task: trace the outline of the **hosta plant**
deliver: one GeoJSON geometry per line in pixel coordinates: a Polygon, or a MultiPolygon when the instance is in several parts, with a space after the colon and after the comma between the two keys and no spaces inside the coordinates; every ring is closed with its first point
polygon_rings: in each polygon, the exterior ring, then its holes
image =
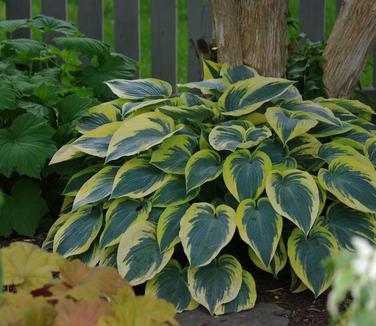
{"type": "Polygon", "coordinates": [[[368,120],[375,112],[368,106],[352,100],[318,98],[314,101],[303,101],[292,81],[259,76],[253,69],[243,66],[234,68],[206,62],[204,66],[205,80],[177,86],[181,95],[172,96],[172,87],[166,82],[154,79],[108,81],[107,85],[124,103],[121,108],[108,102],[94,108],[79,122],[80,137],[60,149],[52,159],[52,164],[79,156],[97,163],[72,176],[65,188],[65,201],[60,217],[49,231],[44,247],[67,257],[79,257],[92,264],[116,266],[121,275],[132,285],[146,284],[146,293],[172,302],[179,312],[203,304],[211,314],[221,314],[252,308],[256,298],[255,282],[249,270],[243,269],[238,257],[246,254],[255,266],[276,276],[283,268],[291,268],[294,291],[311,290],[316,297],[330,286],[332,275],[326,271],[323,262],[337,253],[339,247],[352,248],[350,237],[355,234],[375,243],[376,183],[376,126],[368,120]]]}
{"type": "Polygon", "coordinates": [[[175,310],[173,305],[149,296],[136,296],[125,280],[121,278],[115,269],[110,267],[89,267],[78,260],[67,261],[62,257],[54,253],[49,253],[32,244],[23,242],[16,242],[0,250],[1,257],[0,264],[4,269],[4,285],[5,291],[0,300],[1,325],[36,325],[40,326],[65,325],[134,326],[141,325],[149,326],[178,325],[174,318],[175,310]]]}

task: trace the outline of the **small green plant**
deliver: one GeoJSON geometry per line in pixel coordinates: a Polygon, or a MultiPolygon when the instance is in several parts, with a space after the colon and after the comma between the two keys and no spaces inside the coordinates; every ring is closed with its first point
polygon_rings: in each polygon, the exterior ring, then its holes
{"type": "Polygon", "coordinates": [[[0,305],[1,325],[36,325],[40,326],[61,325],[76,325],[121,326],[125,325],[129,326],[144,325],[149,326],[178,325],[174,318],[175,312],[173,305],[147,296],[136,296],[131,288],[118,274],[116,269],[108,267],[88,267],[78,260],[66,261],[60,256],[55,254],[46,252],[33,244],[21,242],[16,242],[0,250],[1,259],[0,264],[4,269],[4,286],[6,291],[0,299],[0,305]]]}
{"type": "Polygon", "coordinates": [[[376,183],[375,160],[376,146],[375,125],[367,120],[374,110],[358,101],[318,98],[314,101],[303,101],[293,81],[259,76],[253,69],[245,66],[232,68],[207,61],[204,65],[205,81],[179,85],[180,96],[172,96],[172,87],[166,82],[154,79],[108,81],[107,85],[124,102],[121,107],[110,102],[93,108],[80,121],[78,128],[82,135],[71,143],[64,146],[53,156],[52,164],[81,156],[91,160],[94,164],[72,176],[65,188],[65,203],[60,217],[49,231],[43,246],[67,257],[80,257],[86,261],[117,267],[120,274],[132,285],[146,284],[146,293],[172,302],[179,312],[200,303],[212,314],[221,314],[253,308],[256,298],[255,282],[250,272],[243,269],[237,257],[248,251],[250,260],[259,268],[276,276],[288,264],[292,270],[294,291],[310,290],[317,297],[331,285],[332,275],[322,263],[338,253],[338,247],[353,248],[350,239],[355,234],[375,242],[376,183]]]}
{"type": "Polygon", "coordinates": [[[371,244],[362,238],[357,237],[352,240],[355,251],[351,252],[347,251],[343,251],[339,256],[333,259],[331,268],[334,268],[334,277],[333,286],[328,298],[328,308],[332,318],[333,325],[364,326],[372,326],[376,324],[376,247],[371,244]]]}
{"type": "Polygon", "coordinates": [[[82,166],[69,164],[55,169],[45,168],[46,163],[52,156],[56,149],[77,136],[75,128],[77,122],[86,112],[88,108],[104,100],[110,100],[113,96],[103,81],[114,78],[132,78],[136,67],[135,62],[124,56],[111,52],[109,46],[96,40],[83,37],[75,27],[67,22],[44,16],[38,16],[30,20],[10,20],[0,22],[0,31],[12,32],[20,28],[30,28],[35,32],[42,33],[43,39],[50,39],[49,43],[32,39],[10,39],[0,41],[0,185],[5,195],[5,204],[0,210],[0,236],[8,236],[14,231],[22,235],[33,236],[42,219],[50,209],[52,216],[56,216],[60,192],[64,183],[63,178],[82,166]],[[46,199],[51,205],[47,207],[46,199]]]}

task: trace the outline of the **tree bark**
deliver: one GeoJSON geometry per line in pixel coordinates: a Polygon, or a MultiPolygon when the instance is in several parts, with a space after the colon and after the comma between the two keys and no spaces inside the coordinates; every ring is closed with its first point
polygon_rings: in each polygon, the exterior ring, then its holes
{"type": "Polygon", "coordinates": [[[214,21],[214,36],[217,43],[218,51],[218,61],[221,63],[227,63],[233,66],[242,64],[246,64],[254,68],[262,75],[267,76],[280,77],[284,76],[286,71],[287,49],[287,20],[288,0],[212,0],[212,5],[214,21]]]}
{"type": "Polygon", "coordinates": [[[326,60],[323,65],[323,81],[325,86],[326,92],[329,97],[350,97],[355,88],[376,39],[376,4],[375,0],[346,0],[343,4],[335,24],[328,41],[327,46],[323,54],[326,60]]]}

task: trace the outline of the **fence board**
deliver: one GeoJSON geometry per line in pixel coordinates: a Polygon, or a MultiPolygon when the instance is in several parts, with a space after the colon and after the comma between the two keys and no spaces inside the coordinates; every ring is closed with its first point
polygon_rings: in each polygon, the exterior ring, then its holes
{"type": "Polygon", "coordinates": [[[152,6],[151,10],[152,14],[151,24],[152,34],[152,76],[170,82],[174,86],[176,85],[177,73],[177,13],[176,0],[160,0],[156,1],[152,1],[152,6]]]}
{"type": "Polygon", "coordinates": [[[93,38],[100,40],[103,40],[103,0],[79,0],[78,5],[78,26],[81,32],[87,36],[93,38]]]}
{"type": "Polygon", "coordinates": [[[115,48],[117,52],[122,53],[140,62],[140,5],[139,0],[114,0],[114,13],[115,35],[115,48]]]}
{"type": "MultiPolygon", "coordinates": [[[[31,18],[32,2],[32,0],[6,0],[6,19],[18,19],[31,18]]],[[[28,29],[22,29],[12,33],[11,37],[14,38],[30,38],[31,36],[31,31],[28,29]]]]}
{"type": "Polygon", "coordinates": [[[300,0],[300,22],[302,27],[302,31],[307,34],[308,37],[313,41],[319,41],[323,39],[325,30],[325,0],[300,0]]]}
{"type": "Polygon", "coordinates": [[[202,0],[188,0],[188,47],[188,81],[196,81],[202,79],[202,67],[200,59],[198,54],[197,47],[197,40],[201,39],[205,40],[209,45],[212,37],[212,14],[211,9],[210,2],[203,3],[202,0]]]}
{"type": "Polygon", "coordinates": [[[43,15],[49,16],[63,20],[66,20],[67,16],[67,0],[42,0],[42,6],[41,11],[43,15]]]}

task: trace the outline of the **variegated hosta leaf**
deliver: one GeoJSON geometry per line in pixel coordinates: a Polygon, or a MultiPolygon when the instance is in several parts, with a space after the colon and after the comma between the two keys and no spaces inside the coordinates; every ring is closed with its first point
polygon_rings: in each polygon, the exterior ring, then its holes
{"type": "Polygon", "coordinates": [[[167,173],[178,174],[184,174],[185,167],[189,159],[199,144],[197,138],[187,135],[175,135],[171,137],[163,141],[163,142],[159,148],[153,152],[150,162],[159,169],[167,173]]]}
{"type": "Polygon", "coordinates": [[[331,110],[325,107],[324,107],[317,103],[310,101],[305,101],[301,102],[295,101],[290,102],[282,103],[282,107],[290,111],[306,113],[307,115],[319,121],[330,124],[337,125],[341,124],[341,121],[337,118],[335,116],[331,110]]]}
{"type": "Polygon", "coordinates": [[[125,198],[112,201],[106,213],[105,220],[105,227],[100,238],[100,247],[103,248],[119,243],[121,235],[134,223],[146,220],[152,208],[151,202],[147,201],[134,200],[125,198]]]}
{"type": "Polygon", "coordinates": [[[357,160],[357,158],[347,157],[342,157],[333,160],[329,165],[329,169],[320,169],[318,176],[318,180],[322,187],[333,194],[342,202],[346,205],[352,208],[363,212],[376,213],[376,172],[373,166],[364,164],[362,160],[357,160]]]}
{"type": "Polygon", "coordinates": [[[164,81],[152,78],[146,78],[148,79],[128,80],[117,79],[105,82],[109,87],[114,94],[123,99],[128,99],[135,100],[149,98],[162,98],[171,96],[172,92],[172,88],[170,84],[164,81]]]}
{"type": "Polygon", "coordinates": [[[284,144],[286,144],[290,140],[307,132],[317,124],[317,121],[307,117],[309,116],[305,113],[295,112],[290,112],[284,109],[276,107],[268,108],[265,114],[268,122],[273,129],[284,144]]]}
{"type": "Polygon", "coordinates": [[[213,61],[209,60],[203,60],[203,78],[204,80],[216,78],[220,78],[221,76],[220,74],[222,65],[213,61]]]}
{"type": "Polygon", "coordinates": [[[100,248],[98,238],[96,238],[91,244],[88,250],[78,255],[71,256],[70,259],[78,259],[86,265],[90,267],[95,267],[99,262],[101,258],[103,249],[100,248]]]}
{"type": "Polygon", "coordinates": [[[376,215],[357,211],[348,207],[341,203],[337,202],[329,206],[326,217],[326,224],[328,225],[330,232],[334,235],[341,247],[352,250],[353,248],[351,241],[353,237],[361,237],[370,241],[371,243],[376,244],[376,215]]]}
{"type": "Polygon", "coordinates": [[[189,207],[189,204],[185,204],[180,206],[170,206],[166,208],[160,216],[158,221],[157,230],[157,238],[161,253],[172,248],[181,241],[179,237],[180,226],[180,222],[183,216],[189,207]]]}
{"type": "Polygon", "coordinates": [[[365,154],[375,167],[376,167],[376,137],[370,139],[368,139],[364,146],[364,150],[365,154]]]}
{"type": "Polygon", "coordinates": [[[166,115],[174,119],[174,120],[178,120],[187,119],[195,121],[202,121],[212,116],[214,111],[203,105],[196,105],[194,106],[163,106],[157,109],[157,111],[161,112],[166,115]]]}
{"type": "Polygon", "coordinates": [[[358,117],[350,111],[342,106],[337,104],[337,103],[330,101],[329,101],[324,100],[319,102],[320,104],[321,105],[330,109],[336,117],[340,119],[341,121],[346,122],[356,121],[358,117]]]}
{"type": "Polygon", "coordinates": [[[245,310],[249,310],[255,306],[257,296],[256,287],[255,281],[250,273],[244,270],[242,272],[242,282],[241,287],[237,296],[235,299],[218,307],[216,311],[215,310],[215,315],[219,315],[238,312],[245,310]]]}
{"type": "Polygon", "coordinates": [[[233,124],[234,125],[224,125],[213,128],[209,135],[209,141],[212,147],[218,151],[225,150],[234,151],[238,148],[249,148],[257,145],[267,138],[271,137],[272,134],[269,128],[265,127],[255,127],[245,128],[241,126],[233,124]]]}
{"type": "Polygon", "coordinates": [[[314,294],[316,298],[329,287],[331,283],[332,275],[330,271],[326,268],[325,263],[330,259],[338,254],[338,248],[336,240],[332,234],[325,228],[320,226],[315,226],[311,231],[307,238],[303,232],[297,228],[293,230],[288,240],[288,255],[292,268],[296,274],[308,289],[310,289],[314,294]]]}
{"type": "Polygon", "coordinates": [[[360,144],[359,149],[362,150],[364,145],[367,141],[368,140],[374,137],[374,135],[367,130],[361,127],[353,125],[351,130],[345,133],[340,135],[340,137],[345,137],[343,138],[349,139],[356,142],[360,144]]]}
{"type": "Polygon", "coordinates": [[[375,111],[369,106],[363,103],[358,100],[340,99],[326,99],[321,102],[326,103],[332,103],[337,105],[349,111],[354,114],[370,114],[374,115],[375,111]]]}
{"type": "Polygon", "coordinates": [[[113,136],[122,124],[119,120],[118,122],[114,122],[103,125],[93,130],[89,131],[80,137],[72,143],[73,147],[81,151],[90,155],[101,157],[106,157],[107,152],[109,144],[113,136]]]}
{"type": "Polygon", "coordinates": [[[219,254],[220,250],[226,246],[232,238],[236,229],[235,218],[235,212],[231,207],[224,205],[220,205],[216,208],[210,204],[206,203],[194,203],[185,213],[180,222],[180,229],[179,236],[182,242],[183,248],[191,266],[197,267],[207,265],[219,254]]]}
{"type": "Polygon", "coordinates": [[[171,103],[172,102],[168,99],[147,99],[149,100],[132,102],[125,103],[122,107],[122,113],[124,117],[129,117],[132,113],[136,113],[136,115],[154,110],[155,109],[162,105],[166,105],[171,103]]]}
{"type": "Polygon", "coordinates": [[[318,157],[319,157],[329,163],[335,159],[341,157],[346,156],[351,157],[349,156],[356,158],[361,156],[359,152],[350,146],[342,144],[338,142],[332,141],[333,142],[326,143],[321,145],[319,150],[318,153],[318,157]]]}
{"type": "Polygon", "coordinates": [[[284,171],[274,171],[270,173],[266,181],[266,193],[275,211],[287,218],[296,225],[307,235],[318,215],[320,204],[319,190],[313,177],[307,172],[294,169],[289,169],[284,171]]]}
{"type": "Polygon", "coordinates": [[[293,82],[283,79],[256,76],[248,80],[238,82],[230,86],[219,99],[218,102],[222,109],[222,115],[238,116],[245,115],[256,110],[265,103],[284,93],[293,83],[293,82]]]}
{"type": "Polygon", "coordinates": [[[248,198],[255,199],[260,196],[264,189],[267,176],[272,169],[272,164],[268,156],[264,153],[260,151],[255,152],[252,154],[247,150],[238,150],[226,158],[223,169],[223,178],[226,185],[231,194],[240,202],[241,201],[248,198]]]}
{"type": "Polygon", "coordinates": [[[188,286],[191,294],[194,300],[201,304],[213,315],[220,305],[230,302],[236,298],[240,290],[242,282],[242,268],[239,262],[232,255],[223,255],[213,260],[209,265],[201,267],[190,267],[188,271],[188,286]]]}
{"type": "Polygon", "coordinates": [[[85,155],[86,154],[82,152],[76,148],[71,145],[73,144],[66,144],[68,145],[63,145],[54,155],[49,163],[49,165],[57,164],[66,161],[81,157],[85,155]]]}
{"type": "Polygon", "coordinates": [[[264,141],[257,147],[257,151],[260,151],[265,153],[270,159],[273,165],[278,165],[283,164],[284,160],[285,161],[289,154],[288,152],[288,148],[283,145],[277,138],[273,139],[268,139],[264,141]]]}
{"type": "Polygon", "coordinates": [[[220,72],[224,81],[226,85],[234,84],[234,83],[252,78],[256,76],[258,76],[258,74],[255,69],[245,65],[235,66],[237,67],[232,67],[227,64],[223,64],[220,72]]]}
{"type": "Polygon", "coordinates": [[[186,188],[188,192],[194,189],[199,187],[205,183],[213,180],[217,178],[222,172],[222,164],[220,155],[216,152],[208,149],[204,149],[200,151],[195,153],[188,161],[185,168],[186,188]]]}
{"type": "Polygon", "coordinates": [[[143,198],[160,188],[168,180],[168,175],[158,169],[149,163],[148,160],[140,158],[133,158],[125,163],[118,171],[115,177],[112,189],[111,198],[117,198],[126,196],[132,198],[143,198]]]}
{"type": "Polygon", "coordinates": [[[53,246],[54,238],[56,233],[67,220],[71,217],[72,213],[68,213],[66,214],[61,214],[58,219],[54,222],[50,228],[44,241],[43,240],[42,248],[48,251],[52,251],[53,250],[53,246]]]}
{"type": "Polygon", "coordinates": [[[193,300],[190,294],[187,283],[187,268],[182,269],[182,268],[178,261],[172,259],[160,273],[146,283],[145,295],[165,300],[173,304],[177,312],[181,312],[185,310],[191,310],[197,308],[198,304],[193,300]]]}
{"type": "Polygon", "coordinates": [[[318,122],[316,126],[311,129],[310,129],[309,133],[314,136],[318,138],[322,138],[334,136],[343,134],[347,132],[353,128],[350,124],[345,122],[341,122],[341,124],[335,125],[322,122],[318,122]]]}
{"type": "Polygon", "coordinates": [[[154,206],[149,214],[149,215],[147,220],[157,225],[161,216],[164,211],[164,208],[155,207],[154,206]]]}
{"type": "Polygon", "coordinates": [[[282,238],[281,237],[277,247],[277,248],[271,261],[269,265],[265,265],[259,258],[251,247],[249,247],[248,253],[251,260],[257,267],[266,272],[273,274],[273,275],[276,279],[278,274],[286,265],[287,261],[287,255],[286,248],[284,242],[282,238]]]}
{"type": "Polygon", "coordinates": [[[97,236],[102,226],[102,213],[100,209],[96,207],[86,206],[74,212],[70,213],[68,218],[65,220],[64,224],[60,226],[54,237],[53,247],[53,251],[58,253],[65,257],[81,254],[88,250],[91,244],[97,236]]]}
{"type": "Polygon", "coordinates": [[[236,222],[239,233],[243,241],[247,243],[252,249],[265,266],[269,265],[273,257],[281,236],[283,224],[282,217],[275,211],[267,198],[261,198],[256,202],[251,199],[246,199],[241,202],[236,212],[236,222]]]}
{"type": "Polygon", "coordinates": [[[160,252],[156,234],[156,225],[151,222],[145,221],[141,221],[130,226],[124,234],[121,237],[118,249],[117,258],[117,265],[119,273],[123,277],[133,286],[141,284],[150,279],[151,279],[163,269],[171,258],[173,254],[173,248],[163,253],[160,252]]]}
{"type": "Polygon", "coordinates": [[[85,115],[81,118],[76,129],[81,133],[85,133],[95,129],[103,125],[122,120],[122,117],[120,107],[124,104],[125,100],[117,99],[112,101],[100,104],[96,106],[89,108],[85,115]]]}
{"type": "Polygon", "coordinates": [[[106,161],[115,160],[124,156],[130,156],[146,150],[160,143],[165,139],[171,136],[176,132],[174,121],[170,117],[158,112],[147,112],[149,113],[144,113],[124,121],[112,138],[109,145],[106,161]]]}
{"type": "Polygon", "coordinates": [[[115,176],[119,168],[120,167],[114,166],[106,166],[98,172],[85,182],[78,192],[75,198],[73,205],[73,210],[78,208],[87,204],[94,203],[103,199],[110,195],[112,188],[115,176]]]}
{"type": "Polygon", "coordinates": [[[300,293],[306,290],[307,290],[307,288],[304,284],[297,276],[293,270],[294,269],[290,268],[291,276],[290,291],[293,293],[300,293]]]}
{"type": "Polygon", "coordinates": [[[206,95],[219,94],[223,93],[225,89],[225,86],[222,79],[218,78],[213,78],[215,79],[209,79],[201,81],[185,83],[186,84],[178,84],[178,90],[180,91],[195,90],[199,90],[202,94],[206,95]]]}
{"type": "Polygon", "coordinates": [[[117,268],[117,257],[118,245],[114,245],[114,246],[107,247],[102,251],[99,263],[99,266],[104,266],[117,268]]]}
{"type": "Polygon", "coordinates": [[[99,165],[97,166],[90,166],[74,174],[68,181],[62,194],[66,196],[75,196],[86,181],[88,180],[101,169],[99,165]]]}
{"type": "Polygon", "coordinates": [[[153,194],[152,200],[153,206],[157,207],[161,207],[176,206],[184,204],[190,201],[196,197],[200,193],[200,188],[197,188],[191,191],[186,192],[186,183],[184,178],[180,176],[174,175],[175,176],[170,176],[166,183],[153,194]]]}

